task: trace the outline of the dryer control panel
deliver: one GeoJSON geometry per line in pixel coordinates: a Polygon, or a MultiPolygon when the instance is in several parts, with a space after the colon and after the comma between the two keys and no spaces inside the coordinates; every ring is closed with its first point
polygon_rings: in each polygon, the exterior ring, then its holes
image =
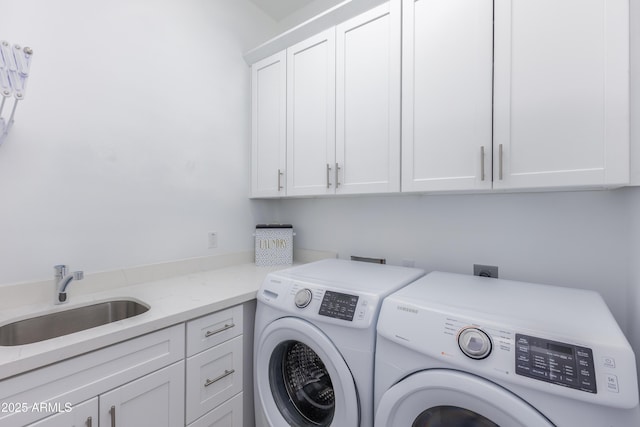
{"type": "Polygon", "coordinates": [[[593,351],[589,348],[569,344],[521,334],[516,334],[516,349],[515,354],[516,374],[567,387],[591,393],[597,393],[596,378],[594,367],[593,351]]]}

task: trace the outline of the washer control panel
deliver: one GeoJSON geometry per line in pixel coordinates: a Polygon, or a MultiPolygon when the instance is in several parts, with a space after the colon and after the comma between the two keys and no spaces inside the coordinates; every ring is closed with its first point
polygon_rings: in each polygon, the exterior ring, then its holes
{"type": "Polygon", "coordinates": [[[257,296],[258,300],[267,305],[276,307],[280,310],[302,318],[343,326],[357,328],[369,328],[376,319],[377,311],[381,301],[380,297],[367,292],[345,291],[319,283],[307,281],[284,279],[268,277],[265,281],[257,296]]]}
{"type": "Polygon", "coordinates": [[[591,393],[597,393],[594,359],[592,349],[521,334],[516,334],[516,349],[515,353],[516,369],[516,374],[555,384],[591,393]]]}
{"type": "Polygon", "coordinates": [[[352,321],[356,312],[356,309],[359,298],[359,296],[336,292],[326,290],[320,306],[319,313],[320,315],[344,320],[352,321]]]}

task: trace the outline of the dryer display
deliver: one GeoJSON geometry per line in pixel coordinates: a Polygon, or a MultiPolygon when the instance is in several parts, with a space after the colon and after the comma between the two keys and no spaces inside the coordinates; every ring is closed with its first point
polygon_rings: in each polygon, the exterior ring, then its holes
{"type": "Polygon", "coordinates": [[[597,393],[592,349],[520,334],[516,334],[516,374],[591,393],[597,393]]]}

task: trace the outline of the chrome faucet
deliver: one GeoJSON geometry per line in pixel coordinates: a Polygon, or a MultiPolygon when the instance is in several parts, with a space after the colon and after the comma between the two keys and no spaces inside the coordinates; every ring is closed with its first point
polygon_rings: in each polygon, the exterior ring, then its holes
{"type": "Polygon", "coordinates": [[[85,277],[83,271],[77,271],[67,274],[68,267],[65,265],[54,265],[55,273],[55,283],[56,287],[55,304],[62,304],[68,302],[66,290],[71,281],[76,280],[81,280],[85,277]]]}

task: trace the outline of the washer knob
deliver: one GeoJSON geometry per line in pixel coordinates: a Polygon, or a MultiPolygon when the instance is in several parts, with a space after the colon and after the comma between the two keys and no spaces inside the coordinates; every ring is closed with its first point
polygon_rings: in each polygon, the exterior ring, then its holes
{"type": "Polygon", "coordinates": [[[492,352],[492,345],[490,337],[483,331],[477,328],[470,327],[461,331],[458,336],[458,343],[461,350],[465,355],[473,359],[484,359],[492,352]]]}
{"type": "Polygon", "coordinates": [[[307,307],[310,303],[312,299],[312,294],[311,290],[307,289],[302,289],[297,292],[294,299],[295,305],[299,308],[303,308],[307,307]]]}

